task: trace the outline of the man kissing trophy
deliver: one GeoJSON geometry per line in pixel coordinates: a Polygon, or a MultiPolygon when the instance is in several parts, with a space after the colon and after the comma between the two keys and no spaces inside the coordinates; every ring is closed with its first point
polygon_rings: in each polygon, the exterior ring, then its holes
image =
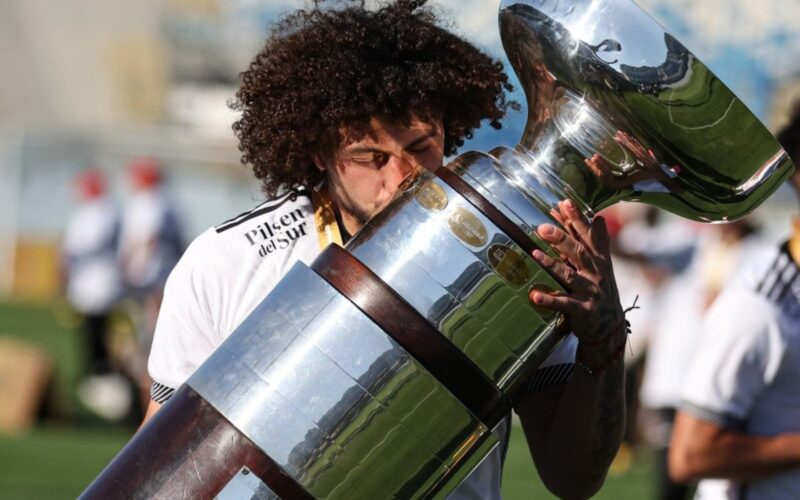
{"type": "Polygon", "coordinates": [[[775,190],[794,169],[790,159],[766,129],[709,69],[630,0],[503,0],[498,20],[505,50],[526,94],[529,111],[526,129],[517,147],[465,153],[441,169],[409,177],[394,200],[353,236],[344,249],[331,244],[309,267],[299,262],[88,488],[82,498],[445,498],[500,445],[494,430],[503,423],[531,374],[569,334],[563,315],[530,302],[530,290],[569,291],[571,284],[532,257],[534,252],[557,264],[560,254],[536,232],[543,223],[560,226],[559,207],[568,199],[588,221],[598,211],[620,201],[641,201],[700,222],[734,221],[750,212],[775,190]]]}

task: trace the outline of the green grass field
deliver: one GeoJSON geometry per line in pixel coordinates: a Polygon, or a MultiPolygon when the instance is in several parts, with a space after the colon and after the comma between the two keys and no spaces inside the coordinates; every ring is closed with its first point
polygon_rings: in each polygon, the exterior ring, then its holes
{"type": "MultiPolygon", "coordinates": [[[[0,436],[0,499],[38,500],[75,498],[102,469],[130,437],[133,428],[106,424],[92,417],[76,400],[75,385],[81,375],[83,362],[79,333],[64,322],[58,320],[52,309],[36,305],[0,303],[0,336],[16,338],[40,346],[48,351],[55,364],[55,379],[47,404],[47,417],[22,436],[0,436]]],[[[543,488],[537,477],[520,428],[514,427],[504,475],[504,499],[511,500],[555,498],[543,488]]],[[[637,459],[624,475],[610,477],[596,499],[652,499],[651,455],[642,451],[637,459]]]]}

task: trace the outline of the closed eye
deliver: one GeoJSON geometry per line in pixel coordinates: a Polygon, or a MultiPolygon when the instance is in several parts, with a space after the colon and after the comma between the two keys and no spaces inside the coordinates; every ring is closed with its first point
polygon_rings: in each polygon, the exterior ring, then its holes
{"type": "Polygon", "coordinates": [[[428,141],[425,142],[420,144],[413,147],[407,149],[408,152],[413,153],[422,153],[430,149],[431,145],[432,144],[428,141]]]}
{"type": "Polygon", "coordinates": [[[364,151],[354,153],[348,156],[350,161],[361,166],[380,167],[388,161],[388,155],[384,153],[375,151],[364,151]]]}

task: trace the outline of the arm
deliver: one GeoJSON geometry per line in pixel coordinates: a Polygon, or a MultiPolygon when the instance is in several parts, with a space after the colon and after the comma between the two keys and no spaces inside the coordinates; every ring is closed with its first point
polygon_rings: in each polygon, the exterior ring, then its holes
{"type": "Polygon", "coordinates": [[[545,389],[525,398],[516,406],[536,468],[542,480],[549,490],[561,498],[588,498],[597,492],[603,484],[608,469],[621,442],[624,426],[623,381],[624,367],[621,360],[598,375],[588,375],[579,369],[575,370],[570,381],[566,384],[545,389]]]}
{"type": "Polygon", "coordinates": [[[149,403],[142,421],[140,425],[137,430],[137,432],[141,430],[145,425],[156,413],[164,405],[152,399],[150,399],[149,403]]]}
{"type": "Polygon", "coordinates": [[[669,473],[675,482],[687,482],[705,478],[726,478],[746,481],[762,478],[794,468],[800,467],[800,433],[790,433],[773,436],[753,436],[725,429],[716,424],[696,418],[687,412],[681,410],[677,414],[670,445],[669,460],[669,473]]]}
{"type": "Polygon", "coordinates": [[[205,265],[209,258],[216,259],[200,246],[190,247],[169,275],[164,290],[163,299],[159,311],[147,366],[152,382],[149,402],[140,429],[144,426],[170,397],[211,354],[221,342],[212,312],[219,305],[206,295],[207,289],[219,289],[219,280],[213,273],[218,267],[205,265]],[[218,285],[207,284],[212,281],[218,285]]]}
{"type": "Polygon", "coordinates": [[[624,428],[624,366],[621,355],[628,337],[611,266],[609,239],[603,219],[599,217],[590,225],[570,202],[562,202],[558,217],[567,232],[548,225],[542,225],[537,233],[563,256],[564,262],[558,262],[540,252],[534,252],[534,258],[567,286],[569,294],[556,294],[533,290],[531,300],[536,304],[551,308],[566,315],[573,332],[579,339],[577,358],[586,365],[595,368],[591,374],[576,364],[570,380],[565,384],[540,391],[523,398],[516,406],[537,470],[548,489],[562,498],[587,498],[599,490],[621,441],[624,428]]]}
{"type": "MultiPolygon", "coordinates": [[[[763,396],[783,370],[787,346],[772,302],[749,288],[731,286],[723,291],[704,317],[699,342],[682,393],[683,404],[677,415],[670,444],[669,473],[676,481],[683,482],[704,478],[724,478],[745,481],[762,478],[800,465],[800,435],[796,430],[771,436],[759,436],[743,433],[746,421],[754,422],[757,406],[764,402],[763,396]]],[[[782,399],[781,404],[791,404],[788,399],[782,399]]]]}

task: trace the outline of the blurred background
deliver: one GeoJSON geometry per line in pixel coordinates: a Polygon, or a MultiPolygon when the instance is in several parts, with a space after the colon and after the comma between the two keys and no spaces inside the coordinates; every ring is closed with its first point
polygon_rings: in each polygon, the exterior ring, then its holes
{"type": "MultiPolygon", "coordinates": [[[[230,126],[237,116],[226,104],[236,91],[238,75],[261,46],[268,26],[280,13],[309,4],[298,0],[73,0],[6,0],[0,3],[0,64],[6,76],[0,80],[0,498],[66,498],[76,496],[128,440],[138,423],[147,385],[143,347],[159,304],[159,278],[174,262],[174,255],[203,230],[253,206],[262,197],[247,168],[241,164],[230,126]],[[109,269],[109,255],[123,255],[125,269],[116,277],[109,269]]],[[[659,461],[679,380],[675,377],[692,348],[693,325],[742,259],[756,246],[773,244],[789,234],[798,203],[789,190],[780,191],[744,223],[728,227],[696,225],[633,204],[615,208],[608,216],[615,235],[616,267],[624,304],[641,306],[629,314],[634,327],[629,356],[629,432],[606,485],[597,498],[659,498],[659,461]]],[[[800,90],[800,2],[792,0],[640,0],[642,5],[719,75],[774,132],[785,122],[800,90]]],[[[432,3],[451,19],[458,32],[504,61],[496,25],[497,0],[440,0],[432,3]]],[[[508,499],[549,498],[537,481],[520,429],[515,430],[503,484],[508,499]]],[[[516,144],[524,126],[525,107],[507,119],[501,132],[484,126],[461,151],[516,144]]]]}

